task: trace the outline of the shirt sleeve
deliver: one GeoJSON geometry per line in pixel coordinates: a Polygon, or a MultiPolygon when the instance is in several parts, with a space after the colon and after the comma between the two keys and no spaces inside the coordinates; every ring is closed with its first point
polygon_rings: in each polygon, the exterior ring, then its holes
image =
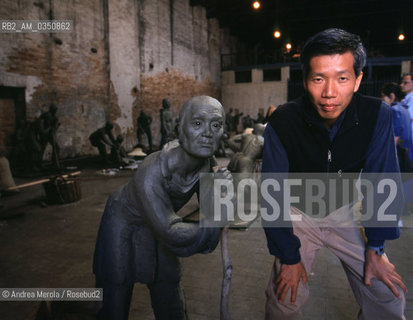
{"type": "Polygon", "coordinates": [[[403,128],[402,115],[400,111],[395,108],[397,107],[391,107],[391,110],[393,119],[393,123],[394,135],[397,137],[401,137],[403,134],[403,128]]]}
{"type": "MultiPolygon", "coordinates": [[[[388,207],[388,211],[400,217],[403,207],[404,200],[402,190],[402,184],[395,143],[392,121],[392,114],[390,109],[386,104],[382,103],[378,115],[376,126],[374,130],[371,142],[369,146],[363,171],[365,173],[374,173],[375,180],[374,185],[375,214],[377,214],[377,204],[383,204],[388,195],[387,193],[381,194],[376,194],[377,183],[377,179],[391,177],[396,183],[397,188],[396,197],[388,207]]],[[[384,244],[385,240],[397,239],[400,235],[400,229],[397,225],[397,221],[395,221],[392,226],[382,226],[378,227],[372,226],[365,226],[365,232],[368,240],[367,244],[370,246],[379,246],[384,244]]],[[[363,209],[367,204],[364,198],[363,199],[363,209]]]]}
{"type": "MultiPolygon", "coordinates": [[[[292,225],[282,227],[272,226],[264,226],[267,225],[263,220],[264,229],[267,240],[268,249],[271,254],[279,258],[282,264],[295,264],[301,261],[299,250],[301,245],[298,237],[294,235],[292,225]]],[[[266,174],[289,172],[289,164],[287,155],[285,150],[271,125],[268,123],[265,130],[264,137],[264,146],[262,166],[262,172],[265,179],[266,174]]],[[[281,203],[281,196],[276,202],[281,203]]]]}

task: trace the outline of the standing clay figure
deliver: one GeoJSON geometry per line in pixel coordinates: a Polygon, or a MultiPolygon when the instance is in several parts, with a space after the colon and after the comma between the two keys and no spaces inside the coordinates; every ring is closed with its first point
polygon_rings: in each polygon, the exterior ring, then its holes
{"type": "Polygon", "coordinates": [[[243,117],[242,118],[242,126],[243,130],[247,129],[248,128],[253,128],[254,126],[254,120],[249,116],[251,115],[247,115],[243,117]]]}
{"type": "Polygon", "coordinates": [[[144,151],[148,151],[148,153],[152,153],[152,139],[151,128],[152,118],[151,116],[146,114],[142,109],[137,120],[138,129],[137,130],[137,135],[139,143],[139,145],[143,146],[142,141],[142,135],[145,134],[147,138],[149,149],[144,151]]]}
{"type": "Polygon", "coordinates": [[[48,111],[41,114],[39,118],[40,130],[40,141],[42,149],[42,157],[46,147],[49,142],[52,147],[52,160],[54,164],[57,168],[60,168],[59,157],[59,153],[60,149],[57,143],[56,138],[56,132],[60,124],[56,115],[57,111],[57,107],[53,104],[51,104],[48,111]]]}
{"type": "Polygon", "coordinates": [[[160,112],[161,136],[160,149],[168,142],[174,139],[174,123],[173,114],[171,110],[170,109],[170,101],[167,99],[163,99],[162,102],[162,108],[160,112]]]}
{"type": "Polygon", "coordinates": [[[113,125],[112,123],[108,121],[104,127],[98,129],[92,133],[89,137],[89,139],[92,145],[98,148],[99,152],[100,155],[104,163],[108,164],[109,160],[107,154],[106,145],[110,147],[111,148],[115,147],[116,149],[116,141],[112,134],[111,130],[113,129],[113,125]]]}
{"type": "Polygon", "coordinates": [[[257,114],[257,119],[253,122],[258,123],[262,123],[262,124],[266,123],[264,113],[264,109],[262,108],[260,108],[257,114]]]}
{"type": "Polygon", "coordinates": [[[233,125],[232,123],[232,128],[235,133],[236,133],[240,132],[238,128],[239,124],[239,121],[242,116],[243,116],[243,112],[240,113],[238,109],[235,109],[235,114],[232,119],[233,125]]]}
{"type": "MultiPolygon", "coordinates": [[[[138,168],[134,176],[127,184],[111,194],[107,202],[98,234],[94,259],[94,272],[97,280],[96,285],[103,288],[103,305],[99,315],[100,319],[127,319],[134,283],[145,283],[150,291],[152,306],[156,319],[186,319],[186,313],[183,292],[180,284],[181,276],[180,257],[186,257],[198,253],[208,253],[214,250],[220,238],[220,228],[201,228],[199,223],[185,222],[175,213],[188,202],[194,193],[199,191],[199,173],[204,172],[211,172],[214,162],[213,155],[217,149],[223,130],[225,118],[223,107],[216,99],[206,96],[199,96],[191,99],[183,105],[179,119],[179,139],[169,143],[162,150],[148,155],[138,168]]],[[[213,219],[207,215],[204,219],[213,219]]],[[[227,170],[222,173],[230,175],[227,170]]]]}
{"type": "Polygon", "coordinates": [[[33,122],[28,123],[25,131],[25,144],[27,151],[28,157],[27,155],[25,166],[25,170],[27,173],[40,171],[42,168],[42,164],[43,150],[41,142],[40,133],[41,129],[40,118],[36,118],[33,122]]]}
{"type": "Polygon", "coordinates": [[[226,115],[226,120],[225,125],[226,123],[226,130],[224,131],[231,132],[235,131],[233,127],[233,110],[234,109],[230,108],[228,113],[226,115]]]}

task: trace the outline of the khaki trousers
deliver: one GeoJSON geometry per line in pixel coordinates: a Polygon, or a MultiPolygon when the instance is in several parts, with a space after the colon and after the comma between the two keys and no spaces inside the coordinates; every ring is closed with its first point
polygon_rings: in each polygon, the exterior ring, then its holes
{"type": "MultiPolygon", "coordinates": [[[[311,218],[296,208],[291,207],[291,216],[301,217],[301,221],[293,221],[293,227],[294,233],[301,241],[300,253],[302,262],[308,274],[310,273],[317,253],[320,248],[326,247],[340,259],[360,309],[358,316],[359,320],[382,320],[404,319],[405,299],[403,290],[399,288],[402,298],[397,298],[383,282],[373,279],[371,288],[363,284],[365,253],[365,242],[349,207],[345,206],[341,208],[322,219],[311,218]]],[[[280,262],[276,258],[271,274],[270,280],[266,292],[267,299],[265,320],[292,320],[301,319],[302,315],[301,309],[309,296],[308,284],[300,282],[295,304],[291,304],[291,291],[281,303],[275,295],[276,287],[274,282],[280,269],[280,262]]]]}

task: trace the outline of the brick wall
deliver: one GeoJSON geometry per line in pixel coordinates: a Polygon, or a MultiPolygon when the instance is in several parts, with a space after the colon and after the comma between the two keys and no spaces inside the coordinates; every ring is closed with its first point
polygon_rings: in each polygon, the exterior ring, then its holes
{"type": "Polygon", "coordinates": [[[26,87],[26,112],[27,120],[31,121],[41,112],[46,111],[51,103],[55,103],[58,108],[57,114],[61,124],[57,134],[57,138],[62,151],[62,157],[72,157],[77,155],[90,153],[92,149],[89,145],[87,138],[94,125],[105,122],[109,108],[108,101],[108,76],[103,28],[104,27],[103,2],[98,0],[85,2],[55,0],[50,2],[12,1],[6,0],[1,7],[0,16],[4,19],[29,19],[34,20],[69,19],[74,21],[74,31],[70,33],[58,33],[52,34],[46,33],[0,34],[0,45],[3,49],[1,53],[0,68],[0,85],[9,86],[15,86],[14,82],[19,81],[18,86],[26,87]]]}
{"type": "Polygon", "coordinates": [[[74,29],[72,33],[10,34],[0,33],[0,86],[25,88],[26,118],[31,121],[53,103],[58,107],[57,115],[61,123],[57,135],[62,157],[72,157],[98,153],[88,142],[89,134],[108,120],[115,122],[115,134],[123,133],[125,140],[125,147],[129,149],[136,144],[136,119],[141,109],[153,116],[152,128],[155,145],[159,144],[159,111],[163,97],[170,99],[173,113],[177,114],[182,103],[195,94],[208,94],[220,99],[220,53],[235,50],[236,40],[213,19],[207,19],[205,9],[199,6],[191,7],[188,0],[98,0],[82,1],[68,0],[34,1],[25,0],[17,1],[3,0],[0,12],[2,19],[48,20],[53,19],[74,20],[74,29]]]}

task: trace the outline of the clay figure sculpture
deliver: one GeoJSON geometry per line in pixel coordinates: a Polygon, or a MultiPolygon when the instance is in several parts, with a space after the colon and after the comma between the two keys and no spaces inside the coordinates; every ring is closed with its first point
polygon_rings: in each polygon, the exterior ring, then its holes
{"type": "MultiPolygon", "coordinates": [[[[134,283],[138,282],[146,284],[150,292],[152,306],[156,319],[187,319],[181,281],[181,272],[180,257],[186,257],[199,253],[208,253],[214,250],[219,241],[221,228],[217,227],[202,228],[198,222],[186,222],[176,214],[199,189],[199,173],[210,172],[215,165],[213,156],[216,151],[224,129],[225,115],[222,105],[216,99],[206,96],[197,96],[189,100],[183,105],[179,118],[179,139],[169,143],[161,150],[147,156],[137,170],[133,178],[125,185],[111,194],[107,202],[98,234],[94,259],[94,269],[97,287],[103,288],[103,305],[99,314],[100,319],[127,319],[134,283]]],[[[222,169],[222,174],[230,175],[229,171],[222,169]]],[[[207,215],[203,219],[213,219],[207,215]]]]}
{"type": "Polygon", "coordinates": [[[162,108],[160,111],[161,137],[160,148],[162,148],[167,142],[171,141],[175,138],[174,135],[174,124],[173,113],[170,109],[170,101],[167,99],[163,99],[162,102],[162,108]]]}
{"type": "Polygon", "coordinates": [[[92,133],[89,137],[90,143],[98,149],[101,158],[105,164],[109,164],[110,162],[107,155],[107,151],[106,146],[110,148],[116,148],[116,141],[111,131],[112,130],[114,126],[112,122],[107,122],[104,127],[98,129],[92,133]]]}

